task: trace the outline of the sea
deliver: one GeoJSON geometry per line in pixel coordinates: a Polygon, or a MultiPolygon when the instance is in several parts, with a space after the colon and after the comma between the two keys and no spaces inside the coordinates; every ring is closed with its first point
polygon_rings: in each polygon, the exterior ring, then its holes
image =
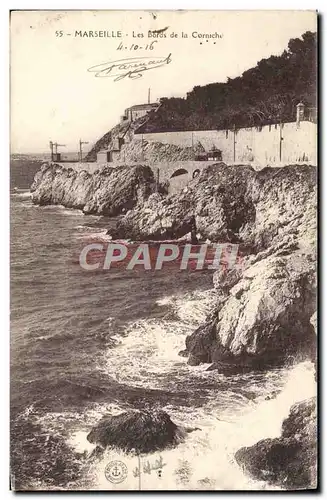
{"type": "Polygon", "coordinates": [[[177,353],[185,347],[185,338],[203,322],[215,303],[215,294],[212,287],[212,270],[125,270],[121,267],[107,270],[86,271],[79,266],[78,255],[84,243],[93,239],[106,241],[106,233],[117,221],[108,218],[83,214],[79,211],[58,206],[39,207],[32,204],[29,188],[37,167],[25,159],[11,166],[11,448],[11,488],[18,491],[51,490],[256,490],[274,489],[269,484],[249,477],[235,461],[234,454],[240,447],[252,445],[261,439],[280,435],[282,422],[287,417],[291,405],[315,394],[314,368],[311,362],[302,362],[290,367],[226,377],[217,371],[207,371],[208,364],[192,367],[177,353]],[[115,415],[131,409],[161,409],[167,412],[175,423],[197,429],[176,447],[152,454],[137,456],[109,447],[101,457],[93,453],[95,446],[85,439],[93,426],[105,415],[115,415]],[[114,461],[124,462],[127,473],[123,482],[116,484],[107,479],[106,466],[114,461]],[[158,461],[163,465],[160,472],[143,466],[158,461]],[[141,471],[140,476],[135,473],[137,466],[141,471]]]}

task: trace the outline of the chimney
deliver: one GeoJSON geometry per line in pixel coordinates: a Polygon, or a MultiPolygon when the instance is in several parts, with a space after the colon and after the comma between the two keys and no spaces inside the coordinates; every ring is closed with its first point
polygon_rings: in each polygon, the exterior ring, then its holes
{"type": "Polygon", "coordinates": [[[300,122],[304,120],[304,109],[305,107],[303,103],[301,102],[297,104],[296,109],[297,107],[296,118],[296,124],[298,128],[300,126],[300,122]]]}

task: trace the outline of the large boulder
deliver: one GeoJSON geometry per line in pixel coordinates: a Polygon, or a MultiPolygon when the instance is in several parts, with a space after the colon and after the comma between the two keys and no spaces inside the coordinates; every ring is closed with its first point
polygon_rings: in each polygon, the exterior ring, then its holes
{"type": "Polygon", "coordinates": [[[186,432],[191,431],[188,429],[184,429],[177,426],[164,411],[156,410],[150,411],[130,411],[114,416],[109,416],[103,417],[87,436],[89,442],[99,445],[103,448],[110,446],[115,447],[127,452],[144,453],[149,453],[176,445],[184,438],[186,432]]]}
{"type": "Polygon", "coordinates": [[[244,272],[241,280],[231,289],[227,300],[219,311],[219,322],[217,326],[217,334],[222,345],[230,350],[236,356],[245,353],[258,356],[270,354],[272,358],[294,356],[314,340],[313,329],[310,322],[311,317],[316,308],[316,291],[315,266],[309,256],[293,253],[288,256],[271,256],[251,266],[244,272]]]}
{"type": "Polygon", "coordinates": [[[281,436],[273,439],[265,439],[252,446],[242,448],[236,452],[235,457],[239,465],[243,467],[246,472],[256,479],[263,480],[269,483],[289,490],[298,489],[313,489],[317,487],[317,418],[316,397],[296,404],[291,407],[290,413],[283,423],[281,436]]]}
{"type": "Polygon", "coordinates": [[[316,272],[311,253],[305,254],[298,250],[285,255],[277,252],[261,259],[248,259],[247,266],[242,275],[236,272],[228,272],[225,279],[219,272],[215,279],[217,294],[216,316],[210,318],[186,339],[186,347],[193,365],[197,362],[214,364],[211,368],[216,368],[229,373],[248,370],[265,368],[272,365],[296,361],[306,358],[314,359],[315,355],[316,337],[310,320],[316,308],[316,272]],[[219,290],[219,278],[222,282],[219,290]]]}
{"type": "Polygon", "coordinates": [[[81,209],[84,213],[114,216],[132,209],[136,205],[145,201],[154,190],[155,184],[152,171],[148,166],[121,167],[113,168],[103,167],[91,174],[84,170],[79,171],[56,164],[45,164],[37,174],[31,187],[33,203],[41,205],[62,205],[67,207],[81,209]]]}

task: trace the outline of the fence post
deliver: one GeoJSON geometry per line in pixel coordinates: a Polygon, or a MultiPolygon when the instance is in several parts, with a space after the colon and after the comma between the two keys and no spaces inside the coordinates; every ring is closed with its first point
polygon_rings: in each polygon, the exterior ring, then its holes
{"type": "Polygon", "coordinates": [[[282,122],[280,122],[280,136],[279,153],[279,159],[281,163],[282,160],[282,143],[283,139],[282,134],[282,122]]]}
{"type": "Polygon", "coordinates": [[[233,161],[235,164],[236,160],[236,126],[234,123],[233,132],[234,132],[233,137],[233,161]]]}

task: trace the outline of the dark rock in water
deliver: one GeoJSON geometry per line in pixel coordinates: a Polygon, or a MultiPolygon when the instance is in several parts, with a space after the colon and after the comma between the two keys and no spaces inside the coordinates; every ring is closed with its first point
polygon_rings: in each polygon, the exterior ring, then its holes
{"type": "Polygon", "coordinates": [[[101,445],[97,445],[94,449],[89,455],[88,458],[92,458],[101,459],[103,455],[104,451],[104,449],[101,445]]]}
{"type": "Polygon", "coordinates": [[[190,355],[188,359],[188,365],[193,366],[197,366],[201,364],[200,360],[195,356],[191,354],[190,355]]]}
{"type": "Polygon", "coordinates": [[[100,445],[104,448],[109,446],[116,447],[127,452],[144,453],[149,453],[176,445],[185,437],[187,431],[173,423],[168,414],[163,411],[130,411],[114,416],[103,417],[87,436],[88,441],[100,445]]]}
{"type": "Polygon", "coordinates": [[[189,355],[189,354],[187,350],[188,349],[183,349],[185,350],[180,350],[178,353],[179,356],[184,357],[188,357],[189,355]]]}
{"type": "Polygon", "coordinates": [[[191,427],[185,427],[184,429],[186,433],[190,433],[198,430],[202,430],[200,428],[196,427],[195,428],[191,427]]]}
{"type": "Polygon", "coordinates": [[[273,439],[265,439],[250,447],[241,448],[235,455],[236,460],[252,477],[289,490],[296,489],[313,489],[317,487],[316,481],[317,473],[317,456],[316,397],[291,406],[290,415],[283,422],[281,437],[273,439]]]}
{"type": "Polygon", "coordinates": [[[186,337],[186,349],[190,354],[189,365],[195,365],[201,363],[211,363],[211,347],[215,338],[215,320],[214,320],[202,325],[198,328],[190,335],[186,337]]]}
{"type": "Polygon", "coordinates": [[[266,396],[265,399],[266,400],[270,400],[276,398],[277,394],[278,396],[278,391],[272,391],[272,393],[266,396]]]}

